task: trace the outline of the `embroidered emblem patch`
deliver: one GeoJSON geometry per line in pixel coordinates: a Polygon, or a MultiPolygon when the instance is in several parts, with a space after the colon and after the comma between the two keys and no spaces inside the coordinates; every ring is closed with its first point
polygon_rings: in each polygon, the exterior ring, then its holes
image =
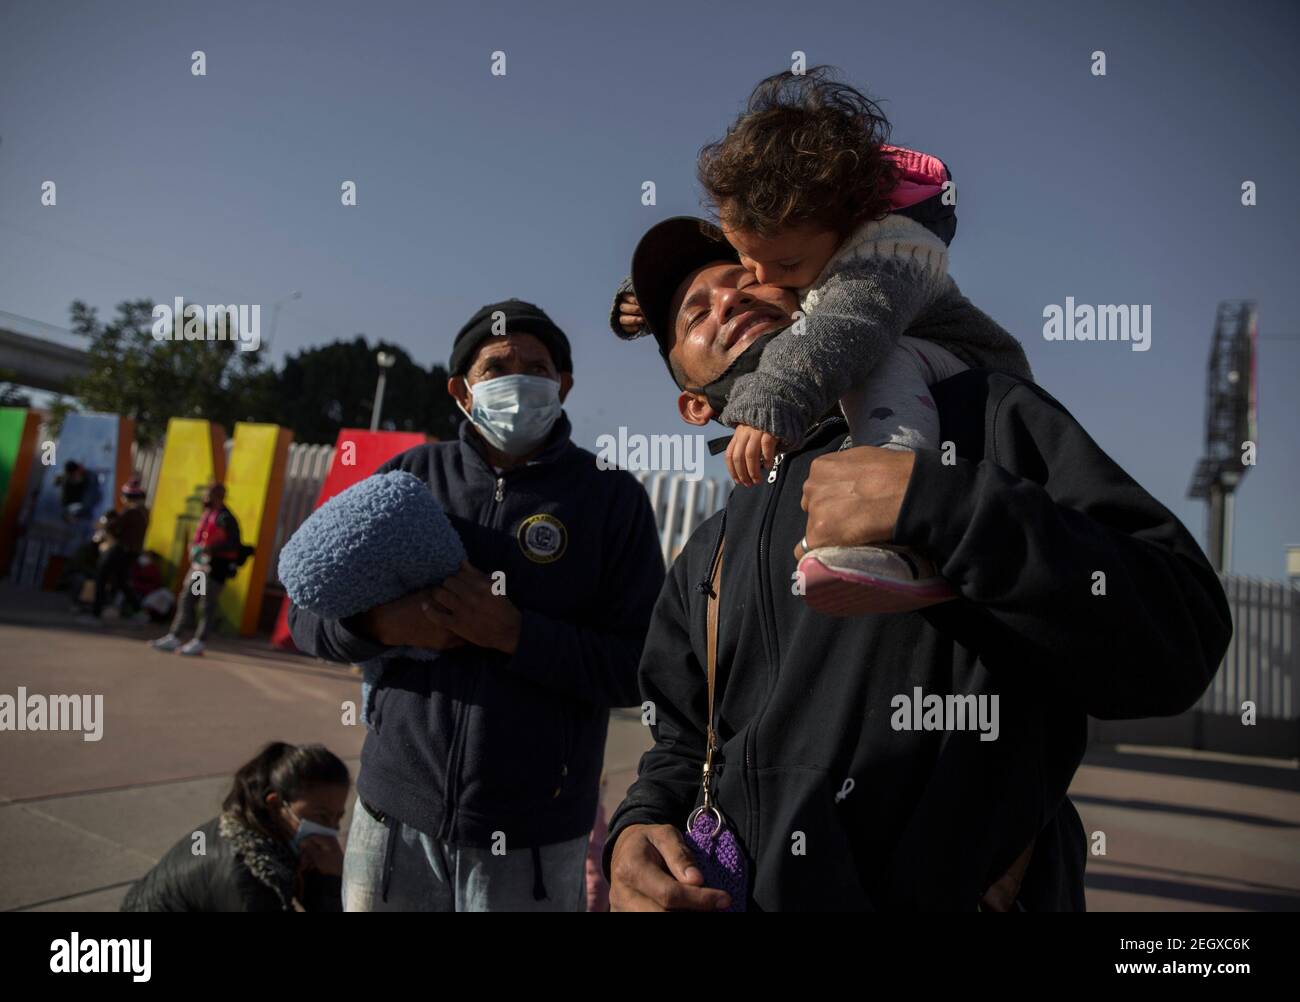
{"type": "Polygon", "coordinates": [[[529,559],[538,563],[549,563],[561,558],[567,546],[567,530],[561,521],[550,514],[540,513],[530,516],[522,521],[517,532],[517,539],[522,550],[529,559]]]}

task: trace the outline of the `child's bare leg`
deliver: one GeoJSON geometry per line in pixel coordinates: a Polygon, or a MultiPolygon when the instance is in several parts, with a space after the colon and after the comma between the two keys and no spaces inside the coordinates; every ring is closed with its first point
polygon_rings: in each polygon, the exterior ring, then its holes
{"type": "Polygon", "coordinates": [[[939,447],[939,415],[929,392],[928,386],[968,367],[945,349],[935,344],[904,336],[898,346],[881,360],[866,380],[841,398],[841,407],[849,424],[853,445],[911,449],[939,447]]]}

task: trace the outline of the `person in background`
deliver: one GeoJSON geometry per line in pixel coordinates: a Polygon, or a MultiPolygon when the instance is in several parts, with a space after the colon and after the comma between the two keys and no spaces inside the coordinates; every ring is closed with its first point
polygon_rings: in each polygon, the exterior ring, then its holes
{"type": "Polygon", "coordinates": [[[148,550],[139,554],[131,566],[128,575],[128,585],[134,605],[141,610],[136,617],[141,621],[162,622],[168,620],[174,611],[174,598],[171,592],[163,586],[161,558],[154,550],[148,550]]]}
{"type": "Polygon", "coordinates": [[[237,771],[219,816],[185,835],[127,892],[121,912],[160,912],[341,911],[342,850],[337,838],[350,790],[350,775],[345,763],[322,745],[297,746],[273,741],[237,771]]]}
{"type": "Polygon", "coordinates": [[[55,485],[60,488],[60,502],[64,521],[70,523],[76,522],[82,518],[87,493],[91,484],[84,466],[74,460],[67,460],[64,466],[64,471],[55,478],[55,485]]]}
{"type": "Polygon", "coordinates": [[[216,621],[219,595],[225,582],[236,573],[240,554],[240,527],[234,515],[224,504],[226,494],[224,486],[213,482],[205,489],[203,505],[205,510],[194,533],[191,548],[191,564],[179,596],[177,612],[168,634],[151,642],[151,646],[161,651],[176,651],[185,656],[202,655],[205,649],[207,637],[216,621]],[[184,644],[177,635],[188,628],[198,605],[198,624],[193,639],[184,644]]]}
{"type": "Polygon", "coordinates": [[[127,587],[127,576],[135,560],[139,557],[148,523],[149,513],[144,503],[146,492],[138,477],[134,477],[121,486],[122,510],[109,512],[105,515],[95,576],[94,596],[90,618],[98,622],[108,596],[115,591],[122,597],[124,615],[135,604],[133,594],[127,587]]]}

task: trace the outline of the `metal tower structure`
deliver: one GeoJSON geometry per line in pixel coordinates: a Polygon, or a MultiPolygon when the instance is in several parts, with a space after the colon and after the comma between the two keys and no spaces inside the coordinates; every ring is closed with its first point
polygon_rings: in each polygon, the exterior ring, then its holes
{"type": "Polygon", "coordinates": [[[1205,449],[1195,469],[1187,496],[1206,500],[1208,505],[1207,539],[1209,559],[1217,571],[1226,572],[1231,568],[1233,498],[1237,486],[1251,464],[1242,462],[1249,446],[1252,453],[1257,446],[1255,353],[1257,332],[1257,311],[1255,301],[1230,299],[1218,305],[1212,345],[1208,362],[1205,449]]]}

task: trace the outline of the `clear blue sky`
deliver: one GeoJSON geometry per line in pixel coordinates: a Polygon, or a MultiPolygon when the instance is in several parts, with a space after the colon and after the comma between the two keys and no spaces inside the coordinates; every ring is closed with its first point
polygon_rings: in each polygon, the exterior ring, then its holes
{"type": "Polygon", "coordinates": [[[576,386],[568,407],[581,445],[622,424],[646,434],[679,431],[672,387],[649,345],[617,343],[605,326],[610,297],[641,231],[660,217],[699,209],[693,159],[700,145],[723,131],[758,78],[787,67],[796,48],[883,100],[899,141],[943,156],[958,182],[960,224],[951,267],[965,294],[1023,339],[1038,378],[1111,454],[1203,539],[1203,506],[1184,497],[1202,443],[1205,364],[1217,300],[1254,297],[1260,304],[1260,461],[1239,490],[1235,571],[1279,578],[1283,544],[1300,542],[1300,322],[1293,318],[1296,268],[1300,8],[1294,3],[863,3],[472,3],[28,2],[0,3],[0,309],[63,325],[74,297],[109,311],[126,297],[266,304],[301,289],[282,314],[274,355],[359,332],[400,342],[423,364],[446,360],[452,332],[481,304],[513,295],[543,304],[574,340],[576,386]],[[1139,354],[1124,344],[1045,343],[1042,309],[1069,296],[1081,303],[1152,304],[1153,349],[1139,354]],[[358,207],[340,206],[341,181],[358,182],[358,207]],[[57,181],[58,207],[40,206],[40,184],[57,181]],[[1258,183],[1258,207],[1240,205],[1242,180],[1258,183]],[[207,77],[190,75],[190,52],[207,53],[207,77]],[[489,75],[492,51],[507,53],[507,76],[489,75]],[[640,204],[642,181],[656,181],[658,206],[640,204]],[[1107,76],[1090,74],[1090,53],[1105,50],[1107,76]]]}

